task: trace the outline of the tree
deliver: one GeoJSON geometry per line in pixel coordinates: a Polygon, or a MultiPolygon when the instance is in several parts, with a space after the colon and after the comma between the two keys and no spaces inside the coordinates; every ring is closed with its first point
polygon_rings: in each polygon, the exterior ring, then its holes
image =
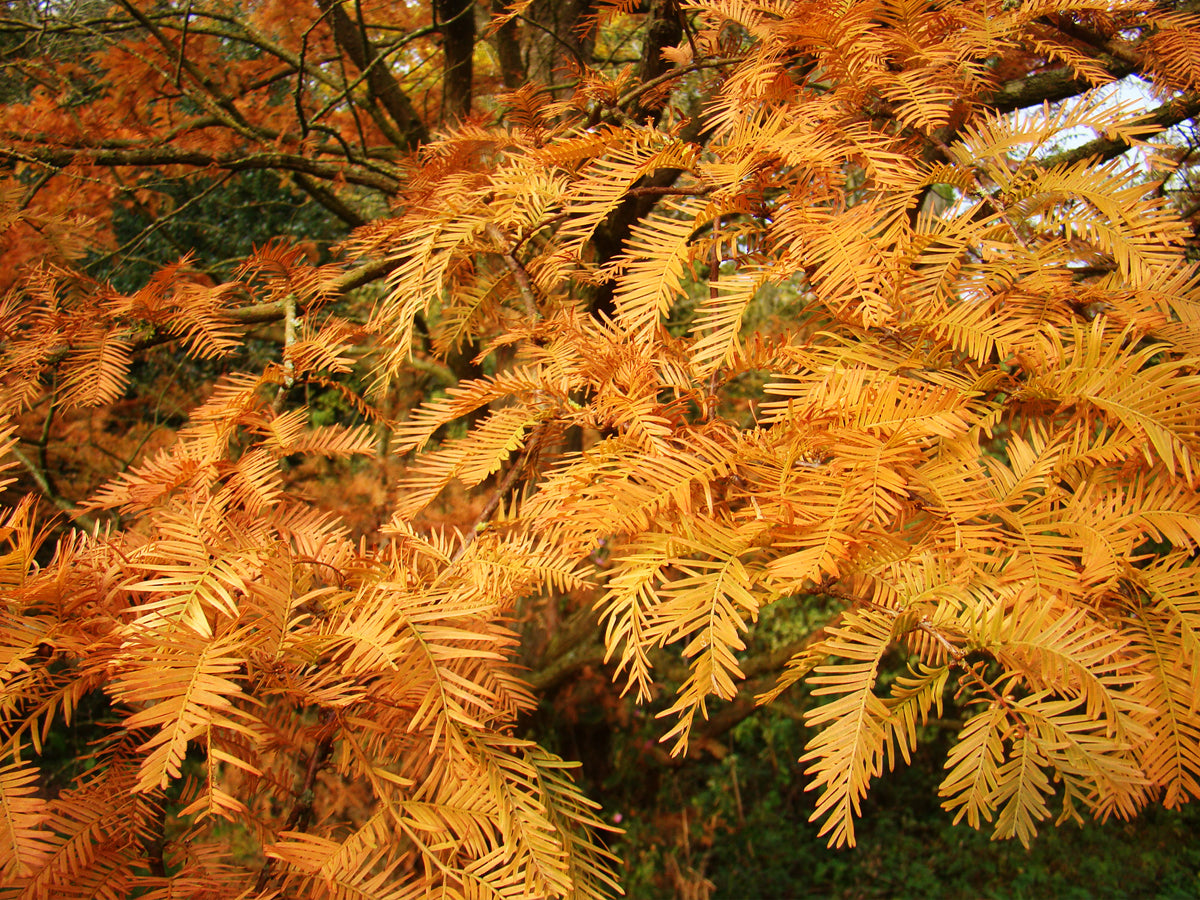
{"type": "Polygon", "coordinates": [[[6,158],[7,295],[0,305],[5,442],[32,495],[6,506],[2,572],[0,839],[5,896],[606,896],[617,890],[599,818],[559,758],[517,734],[517,719],[544,689],[599,650],[641,702],[678,683],[660,716],[673,755],[803,681],[812,691],[806,768],[830,842],[853,844],[855,816],[872,779],[911,754],[931,713],[950,703],[965,713],[940,792],[955,817],[1028,842],[1056,805],[1060,820],[1133,815],[1148,802],[1177,806],[1197,794],[1200,758],[1197,574],[1200,349],[1192,233],[1149,174],[1189,160],[1145,142],[1196,115],[1197,22],[1187,5],[946,2],[519,3],[485,10],[472,3],[143,3],[7,4],[0,155],[6,158]],[[152,210],[154,232],[248,172],[271,172],[355,230],[334,252],[278,240],[255,247],[231,276],[199,257],[169,264],[132,292],[94,276],[117,210],[152,210]],[[145,397],[169,389],[166,353],[185,354],[211,389],[161,447],[122,442],[120,465],[87,497],[63,494],[59,472],[84,459],[80,425],[139,401],[156,427],[164,417],[145,397]],[[381,528],[356,536],[319,498],[306,455],[356,459],[381,471],[408,453],[381,528]],[[90,728],[91,749],[64,786],[38,766],[50,738],[68,723],[90,728]],[[826,620],[789,644],[756,645],[752,626],[765,608],[826,620]],[[1158,105],[1118,103],[1099,89],[1133,75],[1149,86],[1158,105]],[[282,324],[275,359],[240,353],[263,323],[282,324]],[[314,426],[315,395],[337,398],[345,421],[314,426]],[[46,503],[76,512],[76,530],[52,532],[46,503]],[[444,388],[414,407],[420,376],[444,388]],[[882,680],[885,655],[904,667],[882,680]]]}

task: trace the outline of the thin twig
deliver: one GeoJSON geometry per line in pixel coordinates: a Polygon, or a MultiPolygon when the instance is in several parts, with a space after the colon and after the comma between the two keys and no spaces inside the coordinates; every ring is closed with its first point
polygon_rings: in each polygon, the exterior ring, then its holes
{"type": "MultiPolygon", "coordinates": [[[[314,790],[317,776],[332,752],[336,729],[335,724],[327,720],[330,713],[326,712],[327,721],[321,737],[308,760],[302,782],[295,793],[296,799],[280,831],[304,831],[311,820],[314,800],[314,790]]],[[[273,874],[275,859],[268,858],[260,871],[255,887],[255,894],[264,891],[273,874]]]]}
{"type": "Polygon", "coordinates": [[[538,306],[536,296],[528,272],[520,261],[514,255],[508,244],[508,240],[495,224],[490,222],[485,226],[485,231],[488,236],[500,249],[501,255],[512,274],[520,292],[525,305],[527,316],[532,324],[538,317],[538,306]]]}
{"type": "Polygon", "coordinates": [[[172,210],[154,217],[149,225],[128,241],[107,254],[90,262],[87,268],[91,272],[118,257],[126,258],[155,232],[178,218],[189,208],[197,204],[222,187],[234,176],[228,172],[218,178],[214,183],[172,210]]]}
{"type": "Polygon", "coordinates": [[[694,71],[744,62],[744,57],[727,57],[695,62],[689,65],[670,70],[650,80],[627,92],[619,98],[614,105],[618,108],[623,108],[632,100],[666,82],[681,77],[694,71]]]}
{"type": "Polygon", "coordinates": [[[525,232],[513,246],[511,252],[515,254],[520,247],[534,235],[546,228],[558,222],[569,218],[570,214],[566,212],[561,212],[552,216],[545,218],[528,229],[525,232]]]}
{"type": "Polygon", "coordinates": [[[304,81],[306,74],[306,60],[309,36],[325,19],[332,12],[333,6],[322,11],[321,15],[304,31],[301,37],[301,45],[296,65],[297,77],[297,84],[293,96],[295,108],[300,127],[300,135],[302,140],[306,137],[309,131],[309,123],[305,115],[302,102],[304,81]]]}
{"type": "Polygon", "coordinates": [[[280,386],[273,404],[274,410],[279,413],[287,393],[295,385],[295,362],[291,355],[291,351],[296,339],[298,322],[296,300],[295,294],[288,294],[284,301],[284,346],[282,352],[282,366],[284,375],[283,382],[280,386]]]}
{"type": "Polygon", "coordinates": [[[955,666],[960,667],[970,680],[983,689],[999,705],[1007,711],[1011,707],[1011,703],[1003,696],[971,666],[965,663],[967,652],[953,644],[933,626],[932,622],[925,616],[916,624],[919,629],[933,638],[951,658],[955,666]]]}
{"type": "Polygon", "coordinates": [[[86,514],[76,512],[76,505],[64,497],[58,492],[49,475],[38,467],[36,463],[20,451],[16,446],[9,447],[9,452],[23,465],[39,488],[44,497],[56,507],[72,516],[72,524],[81,529],[90,533],[94,533],[98,527],[97,521],[86,514]]]}
{"type": "Polygon", "coordinates": [[[23,197],[18,209],[22,211],[26,210],[40,189],[57,173],[55,169],[51,168],[47,168],[39,174],[39,175],[30,186],[23,197]]]}
{"type": "Polygon", "coordinates": [[[181,33],[178,57],[174,75],[174,82],[176,87],[182,89],[182,70],[184,58],[185,57],[192,11],[192,0],[188,0],[187,6],[184,12],[181,33]]]}
{"type": "Polygon", "coordinates": [[[504,497],[513,487],[528,465],[540,442],[543,426],[538,425],[531,433],[523,451],[489,499],[466,535],[462,545],[450,560],[451,567],[460,560],[497,509],[504,497]]]}

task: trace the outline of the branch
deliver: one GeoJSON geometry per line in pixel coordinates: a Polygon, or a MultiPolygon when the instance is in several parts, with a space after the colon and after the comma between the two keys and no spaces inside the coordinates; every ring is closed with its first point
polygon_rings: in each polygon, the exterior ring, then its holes
{"type": "MultiPolygon", "coordinates": [[[[672,63],[663,58],[662,52],[665,48],[677,46],[683,38],[683,27],[680,15],[673,0],[652,0],[649,25],[645,32],[639,76],[643,85],[637,96],[645,96],[648,86],[673,67],[672,63]]],[[[651,106],[644,106],[640,100],[628,111],[635,120],[651,114],[657,121],[665,104],[660,100],[651,106]]]]}
{"type": "MultiPolygon", "coordinates": [[[[1013,79],[1002,84],[985,103],[998,112],[1009,112],[1049,102],[1054,102],[1076,96],[1093,88],[1092,82],[1075,75],[1072,69],[1064,66],[1013,79]]],[[[1135,71],[1133,66],[1106,54],[1100,54],[1096,59],[1117,81],[1135,71]]]]}
{"type": "MultiPolygon", "coordinates": [[[[184,45],[176,46],[161,29],[129,0],[121,0],[121,4],[137,22],[149,32],[169,56],[174,54],[177,59],[176,73],[186,71],[192,80],[201,88],[202,94],[196,99],[199,104],[210,109],[229,127],[248,138],[255,139],[261,136],[239,111],[231,99],[218,91],[215,84],[200,71],[191,60],[187,60],[184,45]]],[[[169,74],[159,71],[166,81],[179,84],[178,78],[172,79],[169,74]]]]}
{"type": "Polygon", "coordinates": [[[318,0],[320,8],[331,15],[335,41],[346,53],[356,67],[367,75],[367,87],[372,96],[377,98],[399,130],[401,144],[411,150],[428,141],[428,132],[408,97],[400,87],[389,69],[381,65],[374,65],[378,57],[365,32],[356,26],[338,0],[318,0]]]}
{"type": "MultiPolygon", "coordinates": [[[[120,246],[106,254],[90,261],[85,268],[89,271],[94,271],[106,265],[114,259],[127,257],[157,231],[165,227],[191,207],[197,205],[210,195],[222,188],[233,175],[227,172],[202,191],[191,197],[181,204],[156,216],[151,215],[152,222],[132,238],[120,246]]],[[[174,246],[179,247],[178,242],[170,241],[174,246]]]]}
{"type": "MultiPolygon", "coordinates": [[[[322,284],[319,292],[321,296],[335,297],[385,276],[400,264],[396,259],[382,259],[361,264],[322,284]]],[[[220,316],[228,323],[238,325],[256,325],[269,324],[285,319],[288,313],[287,300],[278,300],[248,306],[227,308],[221,311],[220,316]]],[[[180,335],[157,330],[132,342],[130,346],[131,352],[137,352],[180,339],[180,335]]]]}
{"type": "Polygon", "coordinates": [[[615,106],[622,107],[663,83],[682,77],[690,73],[710,68],[716,68],[745,62],[744,57],[739,56],[708,59],[694,62],[686,66],[680,66],[669,70],[641,84],[622,95],[616,102],[615,106]]]}
{"type": "Polygon", "coordinates": [[[276,413],[280,411],[287,393],[295,385],[295,364],[291,354],[295,343],[298,324],[297,307],[295,294],[289,294],[283,299],[284,309],[284,345],[282,349],[282,366],[284,374],[283,383],[279,385],[273,406],[276,413]]]}
{"type": "MultiPolygon", "coordinates": [[[[521,55],[520,36],[515,18],[505,18],[498,28],[493,25],[493,42],[505,89],[514,90],[526,81],[526,68],[521,55]]],[[[491,13],[494,20],[500,17],[505,10],[505,0],[491,0],[491,13]]]]}
{"type": "MultiPolygon", "coordinates": [[[[1200,95],[1183,95],[1160,106],[1150,113],[1135,120],[1132,124],[1147,127],[1148,134],[1159,133],[1200,115],[1200,95]]],[[[1070,165],[1093,157],[1106,162],[1130,150],[1134,146],[1129,141],[1119,138],[1100,137],[1080,146],[1047,158],[1041,162],[1047,166],[1070,165]]]]}
{"type": "Polygon", "coordinates": [[[475,540],[485,524],[489,521],[503,499],[511,490],[532,459],[540,442],[544,423],[539,423],[531,432],[522,453],[511,467],[486,504],[467,533],[462,545],[450,560],[451,567],[460,560],[475,540]]]}
{"type": "Polygon", "coordinates": [[[525,305],[527,315],[531,323],[538,318],[538,306],[536,296],[528,272],[520,261],[516,258],[505,237],[498,227],[493,223],[489,222],[485,229],[487,236],[498,246],[501,255],[510,271],[513,275],[525,305]]]}
{"type": "MultiPolygon", "coordinates": [[[[615,258],[632,232],[633,225],[647,215],[662,195],[667,194],[684,170],[671,168],[658,170],[630,189],[617,207],[594,233],[593,242],[598,262],[602,265],[615,258]]],[[[613,315],[615,282],[607,281],[599,286],[592,298],[591,309],[593,313],[613,315]]],[[[679,134],[680,140],[686,142],[702,141],[705,123],[700,115],[691,117],[679,134]]],[[[708,97],[700,97],[698,102],[706,102],[708,97]]]]}
{"type": "Polygon", "coordinates": [[[603,641],[599,640],[600,630],[595,608],[590,604],[586,604],[575,612],[549,636],[549,641],[536,665],[528,674],[525,679],[538,695],[548,694],[585,667],[599,667],[603,665],[606,653],[603,641]]]}
{"type": "MultiPolygon", "coordinates": [[[[708,718],[703,727],[697,730],[696,737],[712,741],[764,707],[772,705],[760,703],[757,697],[775,686],[776,676],[793,656],[820,640],[829,629],[842,620],[840,612],[828,622],[807,635],[782,646],[750,658],[738,664],[746,678],[740,685],[736,696],[708,718]]],[[[698,752],[707,740],[699,740],[694,744],[698,752]]]]}
{"type": "Polygon", "coordinates": [[[376,280],[389,274],[400,265],[401,260],[397,258],[386,258],[363,263],[350,269],[323,285],[323,292],[332,295],[341,295],[351,290],[376,280]]]}
{"type": "MultiPolygon", "coordinates": [[[[312,817],[315,784],[317,776],[332,752],[336,729],[332,723],[328,721],[329,714],[327,710],[323,715],[327,720],[323,728],[321,737],[308,760],[303,778],[295,794],[296,799],[280,831],[305,831],[312,817]]],[[[272,876],[275,862],[274,858],[268,858],[261,869],[254,890],[257,895],[264,891],[272,876]]]]}
{"type": "Polygon", "coordinates": [[[400,183],[399,178],[360,166],[347,166],[319,161],[302,155],[276,152],[246,153],[235,152],[215,154],[194,150],[173,149],[165,146],[121,149],[107,148],[61,148],[29,146],[22,148],[0,145],[0,158],[63,169],[73,164],[114,167],[141,167],[165,165],[182,165],[200,168],[216,168],[234,172],[274,169],[301,173],[331,181],[342,179],[348,182],[390,193],[394,192],[400,183]]]}
{"type": "Polygon", "coordinates": [[[97,521],[86,514],[77,512],[77,506],[59,493],[51,477],[16,447],[12,446],[9,450],[28,472],[38,487],[45,499],[59,509],[72,517],[72,524],[88,532],[96,532],[98,525],[97,521]]]}
{"type": "MultiPolygon", "coordinates": [[[[1006,112],[1039,104],[1047,101],[1052,102],[1069,98],[1085,92],[1094,86],[1090,81],[1076,76],[1068,65],[1007,81],[996,90],[990,103],[997,111],[1006,112]]],[[[1095,62],[1108,71],[1114,81],[1144,70],[1146,62],[1140,47],[1145,37],[1133,42],[1108,37],[1084,26],[1059,17],[1051,27],[1080,44],[1092,55],[1095,62]]]]}
{"type": "Polygon", "coordinates": [[[475,0],[435,0],[433,7],[436,15],[440,17],[439,29],[442,35],[442,48],[445,60],[444,68],[442,101],[443,117],[463,119],[470,113],[472,99],[473,59],[475,40],[475,0]]]}
{"type": "Polygon", "coordinates": [[[1080,24],[1072,22],[1064,17],[1059,17],[1054,24],[1055,29],[1081,43],[1094,52],[1098,58],[1108,57],[1117,59],[1139,71],[1143,70],[1145,63],[1144,54],[1136,47],[1141,41],[1135,43],[1110,38],[1080,24]]]}
{"type": "Polygon", "coordinates": [[[294,173],[292,177],[293,182],[319,204],[328,210],[352,228],[356,228],[367,224],[369,220],[340,199],[330,190],[315,182],[308,176],[302,173],[294,173]]]}
{"type": "Polygon", "coordinates": [[[715,186],[701,186],[683,187],[648,185],[646,186],[635,186],[626,191],[626,196],[640,197],[647,196],[704,196],[715,191],[715,186]]]}

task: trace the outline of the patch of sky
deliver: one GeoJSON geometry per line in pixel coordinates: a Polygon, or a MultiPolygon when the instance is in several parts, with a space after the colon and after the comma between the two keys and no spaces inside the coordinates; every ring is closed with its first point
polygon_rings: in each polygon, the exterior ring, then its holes
{"type": "Polygon", "coordinates": [[[957,163],[975,166],[979,180],[975,190],[947,184],[937,184],[939,216],[960,215],[976,201],[978,188],[987,193],[999,185],[1005,185],[1024,163],[1035,160],[1047,163],[1098,140],[1121,137],[1132,140],[1134,147],[1122,155],[1121,165],[1132,180],[1157,181],[1165,176],[1163,146],[1182,142],[1177,130],[1155,133],[1155,125],[1139,128],[1132,126],[1162,104],[1165,99],[1137,77],[1130,76],[1067,101],[1043,104],[992,118],[980,127],[965,130],[951,149],[957,163]]]}
{"type": "MultiPolygon", "coordinates": [[[[1149,84],[1134,75],[1094,89],[1081,102],[1071,101],[1056,106],[1071,108],[1049,119],[1063,123],[1058,132],[1041,148],[1043,152],[1052,153],[1067,151],[1083,145],[1094,139],[1111,136],[1112,124],[1116,121],[1126,121],[1147,115],[1163,101],[1149,84]],[[1082,121],[1072,121],[1078,115],[1082,121]]],[[[1013,114],[1017,121],[1030,114],[1044,119],[1042,110],[1030,111],[1026,110],[1013,114]]],[[[1146,153],[1135,147],[1134,153],[1144,159],[1146,153]]]]}

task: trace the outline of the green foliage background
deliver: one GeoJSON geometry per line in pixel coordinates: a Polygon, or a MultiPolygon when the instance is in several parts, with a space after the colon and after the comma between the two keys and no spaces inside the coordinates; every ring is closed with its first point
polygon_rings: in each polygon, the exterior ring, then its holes
{"type": "Polygon", "coordinates": [[[610,817],[619,811],[625,833],[616,847],[626,862],[628,897],[667,900],[683,895],[671,872],[690,870],[710,880],[712,900],[784,900],[788,898],[844,898],[848,900],[960,900],[967,897],[1000,900],[1085,900],[1135,898],[1190,900],[1200,895],[1200,810],[1193,804],[1176,811],[1149,807],[1134,821],[1067,825],[1041,832],[1028,852],[1017,841],[997,842],[963,824],[956,827],[935,800],[940,773],[936,743],[922,747],[911,768],[884,775],[867,796],[856,849],[831,851],[808,820],[814,804],[797,763],[806,731],[801,723],[773,712],[762,712],[732,730],[728,756],[676,769],[651,786],[647,764],[637,765],[634,737],[613,752],[618,767],[594,795],[603,800],[610,817]],[[688,809],[689,845],[686,852],[676,835],[664,835],[663,817],[688,809]],[[620,806],[622,801],[647,804],[641,809],[620,806]],[[638,798],[637,790],[649,788],[654,796],[638,798]]]}

